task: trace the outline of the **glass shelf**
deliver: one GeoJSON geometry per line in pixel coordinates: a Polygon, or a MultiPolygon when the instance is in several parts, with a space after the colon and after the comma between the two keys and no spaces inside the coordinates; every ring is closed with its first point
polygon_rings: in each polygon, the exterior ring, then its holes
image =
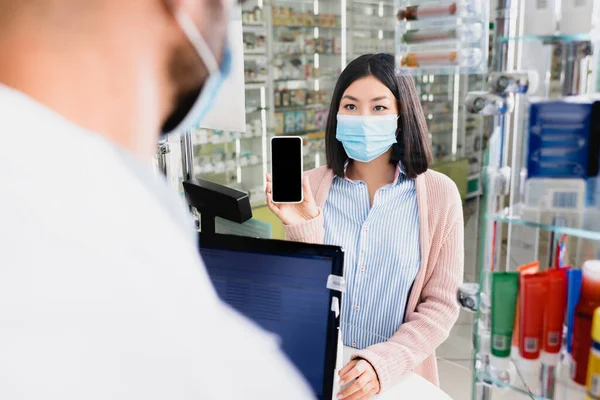
{"type": "Polygon", "coordinates": [[[287,58],[293,58],[314,57],[317,55],[321,57],[325,56],[330,57],[339,57],[340,55],[341,54],[333,53],[318,53],[314,52],[312,53],[291,53],[293,54],[284,53],[274,54],[273,57],[274,59],[287,58]]]}
{"type": "Polygon", "coordinates": [[[297,111],[309,109],[327,109],[329,108],[329,104],[321,103],[315,103],[317,104],[299,105],[295,105],[285,106],[275,107],[275,111],[278,112],[293,111],[297,111]]]}
{"type": "MultiPolygon", "coordinates": [[[[583,400],[585,397],[585,388],[573,382],[568,376],[568,367],[565,363],[557,366],[557,374],[555,383],[554,394],[552,398],[541,395],[540,384],[540,362],[534,362],[534,366],[528,370],[520,365],[518,360],[512,363],[515,367],[516,376],[511,384],[503,380],[486,371],[480,370],[478,373],[480,381],[492,386],[496,391],[509,393],[511,398],[541,400],[583,400]],[[520,394],[525,396],[515,396],[515,392],[520,394]]],[[[499,397],[505,398],[503,395],[499,397]]]]}
{"type": "Polygon", "coordinates": [[[335,26],[315,25],[273,25],[273,28],[278,29],[286,29],[293,30],[306,29],[313,30],[316,28],[320,30],[339,30],[343,29],[339,26],[335,26]]]}
{"type": "Polygon", "coordinates": [[[563,35],[529,35],[514,37],[500,37],[497,39],[499,42],[522,41],[531,41],[554,42],[575,42],[590,41],[592,38],[590,34],[563,35]]]}
{"type": "Polygon", "coordinates": [[[556,216],[554,220],[562,222],[559,224],[547,223],[554,218],[550,213],[541,213],[529,216],[517,210],[512,210],[508,209],[500,213],[488,215],[488,218],[498,222],[542,229],[548,231],[552,231],[560,235],[564,235],[597,241],[600,241],[600,211],[596,210],[587,210],[580,214],[571,214],[569,218],[564,215],[556,216]]]}

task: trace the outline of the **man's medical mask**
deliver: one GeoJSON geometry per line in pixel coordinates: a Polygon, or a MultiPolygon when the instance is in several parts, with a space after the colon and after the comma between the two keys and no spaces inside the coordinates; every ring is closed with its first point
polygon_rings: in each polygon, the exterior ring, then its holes
{"type": "Polygon", "coordinates": [[[179,99],[174,111],[167,119],[162,129],[162,135],[166,135],[174,132],[182,132],[196,126],[206,115],[213,105],[216,96],[223,82],[231,72],[231,50],[227,41],[222,60],[220,66],[217,62],[216,58],[201,35],[200,31],[191,18],[185,12],[181,12],[176,15],[177,20],[188,39],[196,50],[208,72],[208,77],[203,85],[198,91],[179,99]]]}
{"type": "Polygon", "coordinates": [[[352,116],[337,114],[337,124],[336,139],[341,142],[348,156],[354,160],[367,163],[375,159],[383,154],[391,148],[391,146],[397,142],[396,133],[398,126],[398,115],[370,116],[352,116]]]}

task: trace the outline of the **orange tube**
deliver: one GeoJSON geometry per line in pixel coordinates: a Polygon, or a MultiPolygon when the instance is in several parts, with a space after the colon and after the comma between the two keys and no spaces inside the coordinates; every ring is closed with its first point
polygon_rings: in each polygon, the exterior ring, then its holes
{"type": "Polygon", "coordinates": [[[543,340],[544,326],[544,311],[547,298],[547,288],[548,276],[540,273],[532,275],[521,275],[521,281],[519,299],[519,331],[520,339],[519,348],[521,357],[532,360],[538,359],[540,354],[543,340]]]}
{"type": "Polygon", "coordinates": [[[559,354],[562,343],[562,336],[566,310],[567,300],[567,278],[565,269],[559,269],[557,270],[551,270],[544,273],[547,277],[547,286],[548,294],[545,306],[544,321],[544,325],[543,348],[544,352],[551,354],[559,354]]]}
{"type": "MultiPolygon", "coordinates": [[[[517,271],[522,275],[531,274],[535,274],[539,272],[539,260],[531,263],[523,265],[517,268],[517,271]]],[[[518,351],[520,339],[519,341],[519,306],[517,306],[514,325],[512,347],[518,351]]],[[[517,304],[519,304],[518,301],[517,299],[517,304]]]]}
{"type": "Polygon", "coordinates": [[[592,342],[591,336],[592,328],[593,314],[596,308],[600,307],[600,260],[589,260],[584,263],[583,268],[583,276],[581,294],[579,302],[575,310],[575,318],[573,332],[572,356],[573,360],[571,375],[572,379],[579,384],[584,385],[586,384],[589,355],[592,342]]]}
{"type": "Polygon", "coordinates": [[[403,56],[401,60],[401,67],[417,67],[431,65],[435,64],[452,65],[457,65],[458,52],[454,51],[448,52],[424,53],[409,53],[403,56]]]}

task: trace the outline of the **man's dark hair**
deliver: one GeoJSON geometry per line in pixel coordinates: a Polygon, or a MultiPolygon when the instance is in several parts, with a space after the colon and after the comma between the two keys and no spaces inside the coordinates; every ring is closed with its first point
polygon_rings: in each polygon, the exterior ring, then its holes
{"type": "Polygon", "coordinates": [[[341,142],[336,139],[337,121],[337,116],[342,96],[348,87],[355,81],[364,77],[373,76],[385,85],[393,94],[396,98],[399,112],[398,127],[396,133],[397,143],[394,144],[390,162],[395,165],[401,162],[407,177],[414,178],[427,170],[432,159],[429,136],[425,118],[412,76],[396,76],[395,71],[394,58],[387,54],[366,54],[352,61],[340,75],[333,93],[326,129],[326,145],[327,165],[339,177],[344,177],[344,167],[349,158],[341,142]]]}

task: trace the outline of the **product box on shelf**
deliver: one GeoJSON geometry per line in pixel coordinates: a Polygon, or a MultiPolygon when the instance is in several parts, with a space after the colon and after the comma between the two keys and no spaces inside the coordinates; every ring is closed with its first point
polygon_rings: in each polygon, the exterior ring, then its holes
{"type": "Polygon", "coordinates": [[[310,110],[310,109],[306,111],[306,130],[307,130],[311,131],[316,129],[317,128],[316,121],[316,115],[315,110],[310,110]]]}
{"type": "MultiPolygon", "coordinates": [[[[600,154],[600,102],[586,97],[572,97],[555,101],[541,100],[533,100],[530,106],[529,119],[527,161],[527,179],[525,183],[525,210],[552,211],[552,215],[567,218],[569,223],[580,224],[585,207],[600,209],[600,184],[598,186],[600,154]]],[[[549,223],[553,221],[542,221],[549,223]]]]}
{"type": "Polygon", "coordinates": [[[284,115],[284,132],[287,133],[295,133],[296,131],[296,113],[294,112],[285,112],[284,115]]]}
{"type": "Polygon", "coordinates": [[[524,7],[523,12],[524,12],[523,35],[552,35],[556,32],[558,23],[557,20],[556,5],[560,0],[549,0],[539,1],[524,1],[524,7]]]}
{"type": "Polygon", "coordinates": [[[328,114],[328,110],[318,110],[315,115],[316,121],[316,129],[325,129],[327,124],[328,114]]]}
{"type": "Polygon", "coordinates": [[[306,103],[306,90],[304,89],[299,89],[295,91],[294,99],[293,103],[297,105],[305,105],[306,103]]]}
{"type": "Polygon", "coordinates": [[[312,11],[301,12],[289,7],[280,7],[274,6],[272,9],[272,22],[274,26],[283,27],[303,27],[301,26],[312,27],[316,26],[323,27],[337,27],[337,15],[333,14],[319,14],[316,17],[312,11]]]}
{"type": "Polygon", "coordinates": [[[469,74],[481,74],[486,72],[488,64],[489,1],[481,0],[467,0],[459,1],[441,0],[437,1],[397,0],[396,25],[396,59],[398,72],[413,74],[429,73],[440,74],[454,74],[458,71],[469,74]]]}
{"type": "Polygon", "coordinates": [[[297,111],[295,114],[295,132],[300,133],[306,131],[306,115],[305,111],[297,111]]]}
{"type": "Polygon", "coordinates": [[[562,0],[560,6],[561,13],[559,26],[560,28],[560,33],[564,35],[570,35],[587,34],[592,30],[594,18],[599,18],[600,14],[600,3],[596,0],[562,0]]]}
{"type": "Polygon", "coordinates": [[[274,126],[275,134],[283,134],[284,132],[284,114],[282,113],[275,113],[274,116],[274,126]]]}
{"type": "Polygon", "coordinates": [[[302,14],[302,24],[305,26],[314,26],[315,24],[315,16],[313,12],[311,11],[309,11],[302,14]]]}
{"type": "Polygon", "coordinates": [[[242,13],[242,20],[243,24],[254,25],[264,23],[262,8],[261,8],[257,6],[252,10],[243,10],[242,13]]]}

